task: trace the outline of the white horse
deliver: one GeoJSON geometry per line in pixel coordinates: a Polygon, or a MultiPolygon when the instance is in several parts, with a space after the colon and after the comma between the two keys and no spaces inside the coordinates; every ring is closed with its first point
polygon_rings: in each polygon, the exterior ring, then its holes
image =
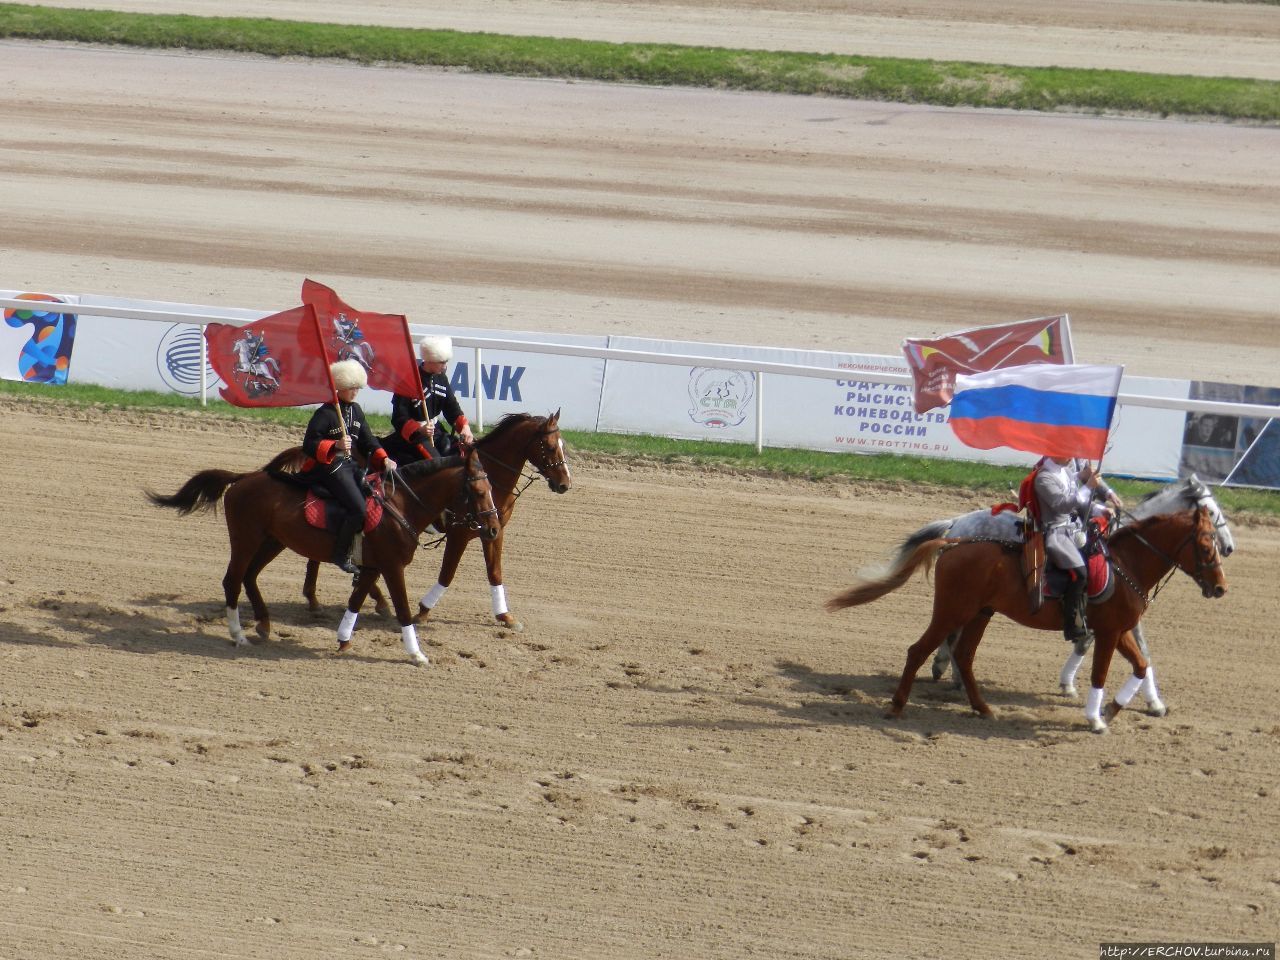
{"type": "Polygon", "coordinates": [[[279,363],[268,355],[263,356],[261,349],[265,338],[250,333],[233,343],[233,349],[237,357],[233,367],[234,372],[245,374],[247,380],[260,380],[270,391],[279,387],[279,363]]]}
{"type": "MultiPolygon", "coordinates": [[[[1115,521],[1118,527],[1153,516],[1166,514],[1203,505],[1209,512],[1217,532],[1219,555],[1226,559],[1234,550],[1234,540],[1227,521],[1209,488],[1193,474],[1181,482],[1173,484],[1141,501],[1131,510],[1122,510],[1115,521]]],[[[913,534],[901,547],[895,563],[922,541],[936,537],[977,538],[1019,544],[1024,541],[1020,515],[1009,510],[992,515],[991,510],[981,509],[944,520],[934,521],[913,534]]],[[[1075,679],[1088,651],[1072,648],[1059,674],[1059,690],[1065,697],[1079,698],[1075,679]]],[[[1154,716],[1164,716],[1169,710],[1160,698],[1153,665],[1149,665],[1140,691],[1147,703],[1147,712],[1154,716]]],[[[951,662],[950,651],[959,633],[950,636],[938,649],[931,668],[934,679],[941,680],[951,662]]],[[[1144,656],[1151,659],[1140,622],[1131,631],[1144,656]]],[[[961,685],[960,677],[953,671],[952,685],[958,689],[961,685]]]]}

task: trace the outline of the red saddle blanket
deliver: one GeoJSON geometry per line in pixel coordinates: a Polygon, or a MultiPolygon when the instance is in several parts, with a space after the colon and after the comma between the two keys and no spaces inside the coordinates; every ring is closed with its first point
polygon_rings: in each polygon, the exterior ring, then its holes
{"type": "MultiPolygon", "coordinates": [[[[1111,577],[1111,568],[1106,554],[1100,551],[1085,558],[1088,577],[1087,595],[1090,600],[1106,592],[1110,585],[1111,577]]],[[[1066,583],[1066,573],[1051,566],[1046,566],[1045,596],[1053,598],[1061,597],[1066,583]]]]}
{"type": "MultiPolygon", "coordinates": [[[[309,490],[304,503],[304,515],[308,524],[316,528],[334,531],[337,527],[337,521],[329,522],[330,513],[341,510],[332,500],[317,497],[313,490],[309,490]]],[[[377,496],[371,496],[367,502],[365,523],[362,532],[367,534],[377,527],[383,516],[383,506],[380,496],[382,492],[382,475],[373,475],[368,478],[367,482],[377,496]]]]}

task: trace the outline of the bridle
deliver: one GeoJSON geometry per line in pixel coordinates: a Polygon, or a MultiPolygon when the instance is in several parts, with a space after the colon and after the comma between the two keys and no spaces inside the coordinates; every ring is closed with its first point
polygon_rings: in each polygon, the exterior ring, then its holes
{"type": "MultiPolygon", "coordinates": [[[[567,466],[567,461],[562,452],[559,460],[547,461],[545,454],[545,445],[540,442],[554,433],[559,433],[559,427],[544,423],[537,433],[530,437],[523,450],[524,456],[522,466],[518,468],[483,450],[480,451],[495,463],[519,477],[518,485],[513,487],[512,495],[514,501],[540,477],[551,484],[551,473],[558,468],[567,466]],[[529,454],[535,443],[539,444],[542,462],[535,462],[529,454]],[[531,474],[524,472],[523,464],[531,466],[535,473],[531,474]]],[[[562,443],[557,445],[557,450],[563,451],[562,443]]]]}
{"type": "MultiPolygon", "coordinates": [[[[475,475],[467,473],[464,480],[464,490],[460,493],[459,498],[466,498],[470,507],[457,521],[451,520],[447,521],[449,526],[465,525],[472,531],[480,531],[485,526],[482,522],[483,518],[490,516],[498,517],[498,511],[495,504],[494,509],[484,510],[477,509],[480,498],[476,493],[474,485],[480,481],[488,482],[488,473],[481,467],[475,475]]],[[[453,511],[445,509],[446,515],[452,515],[453,511]]],[[[490,492],[490,502],[492,502],[492,497],[490,492]]]]}
{"type": "MultiPolygon", "coordinates": [[[[446,507],[442,511],[447,527],[467,526],[470,530],[478,532],[484,528],[483,519],[491,515],[498,517],[497,506],[489,510],[480,510],[477,505],[479,498],[472,488],[472,484],[482,480],[488,482],[488,473],[482,468],[474,475],[469,474],[464,464],[463,482],[455,500],[466,500],[471,508],[464,512],[446,507]]],[[[384,506],[401,527],[416,539],[418,534],[409,523],[392,505],[388,497],[382,497],[384,506]]],[[[408,483],[402,483],[402,488],[405,494],[425,511],[426,507],[408,483]]],[[[390,493],[394,494],[396,473],[392,472],[389,484],[390,493]]]]}
{"type": "Polygon", "coordinates": [[[1131,536],[1170,565],[1169,574],[1160,582],[1148,597],[1122,567],[1113,561],[1113,567],[1119,576],[1142,601],[1145,609],[1150,604],[1178,570],[1183,569],[1176,558],[1192,543],[1195,562],[1195,571],[1185,571],[1206,595],[1212,593],[1213,586],[1207,578],[1210,573],[1223,567],[1217,544],[1216,535],[1209,538],[1208,547],[1202,548],[1199,540],[1200,526],[1199,516],[1202,512],[1216,529],[1219,525],[1213,520],[1209,510],[1201,501],[1195,507],[1196,521],[1192,528],[1170,555],[1147,539],[1135,529],[1131,528],[1131,536]]]}

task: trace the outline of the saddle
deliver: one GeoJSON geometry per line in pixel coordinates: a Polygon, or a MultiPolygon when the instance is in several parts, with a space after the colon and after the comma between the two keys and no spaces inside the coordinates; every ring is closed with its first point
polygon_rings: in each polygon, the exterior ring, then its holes
{"type": "MultiPolygon", "coordinates": [[[[1109,598],[1114,588],[1114,578],[1109,554],[1100,538],[1096,552],[1086,554],[1087,584],[1086,594],[1090,603],[1102,602],[1109,598]]],[[[1060,598],[1063,594],[1069,578],[1069,572],[1055,567],[1047,567],[1044,579],[1044,596],[1051,598],[1060,598]]]]}
{"type": "MultiPolygon", "coordinates": [[[[343,512],[323,489],[309,488],[304,504],[304,516],[309,525],[335,534],[339,526],[343,512]]],[[[376,528],[382,519],[384,513],[382,500],[383,486],[383,477],[379,474],[372,474],[364,480],[363,485],[370,495],[367,504],[364,526],[362,532],[366,534],[376,528]]]]}

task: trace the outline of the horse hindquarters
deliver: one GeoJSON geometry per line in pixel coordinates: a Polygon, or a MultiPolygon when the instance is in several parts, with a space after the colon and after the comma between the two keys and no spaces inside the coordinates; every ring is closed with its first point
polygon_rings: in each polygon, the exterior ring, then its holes
{"type": "Polygon", "coordinates": [[[918,641],[908,648],[906,665],[892,701],[889,717],[900,716],[907,703],[916,672],[953,632],[965,629],[960,641],[963,648],[971,624],[980,621],[972,640],[972,650],[968,651],[968,679],[966,685],[974,709],[985,715],[990,713],[973,683],[971,667],[973,653],[991,616],[989,603],[1002,578],[1012,576],[1001,552],[992,562],[983,562],[977,551],[1000,550],[995,545],[974,543],[951,549],[939,556],[934,569],[934,597],[930,623],[918,641]]]}

